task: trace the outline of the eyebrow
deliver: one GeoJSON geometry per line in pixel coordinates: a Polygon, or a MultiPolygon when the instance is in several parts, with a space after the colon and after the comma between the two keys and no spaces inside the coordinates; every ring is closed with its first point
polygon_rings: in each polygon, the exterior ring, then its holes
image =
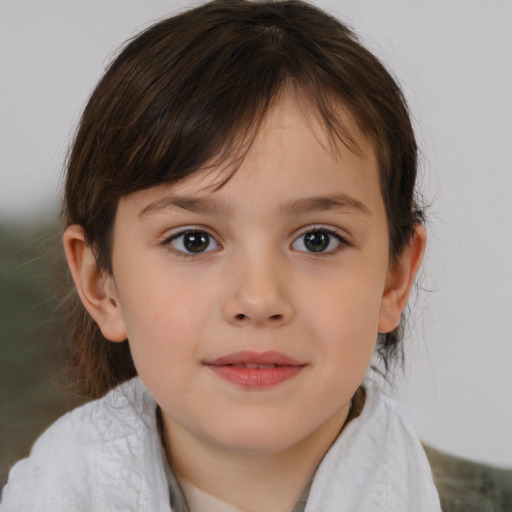
{"type": "Polygon", "coordinates": [[[151,203],[142,209],[138,215],[140,219],[151,214],[160,212],[160,211],[172,208],[178,208],[197,213],[215,215],[219,215],[223,214],[227,215],[231,213],[232,209],[227,202],[216,198],[202,197],[197,198],[184,196],[168,196],[151,203]]]}
{"type": "MultiPolygon", "coordinates": [[[[345,210],[358,212],[367,215],[371,215],[369,208],[361,201],[347,194],[341,193],[336,194],[307,197],[290,201],[282,205],[280,209],[283,214],[295,215],[303,213],[319,212],[329,210],[345,210]]],[[[184,196],[168,196],[149,204],[139,212],[138,217],[143,218],[163,210],[177,208],[182,209],[196,213],[214,215],[228,215],[232,213],[233,209],[229,203],[218,198],[206,197],[197,198],[184,196]]]]}
{"type": "Polygon", "coordinates": [[[347,194],[339,193],[338,194],[317,196],[297,199],[290,202],[282,206],[281,210],[283,213],[294,214],[316,212],[331,210],[345,210],[358,212],[367,215],[371,215],[370,209],[361,201],[347,194]]]}

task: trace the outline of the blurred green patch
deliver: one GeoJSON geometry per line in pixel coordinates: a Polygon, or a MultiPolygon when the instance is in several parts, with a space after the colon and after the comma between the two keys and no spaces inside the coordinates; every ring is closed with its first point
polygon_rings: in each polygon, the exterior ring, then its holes
{"type": "Polygon", "coordinates": [[[512,470],[498,468],[490,465],[478,463],[444,453],[424,445],[425,450],[431,466],[435,483],[439,493],[443,512],[512,512],[512,470]]]}
{"type": "Polygon", "coordinates": [[[6,482],[9,467],[18,459],[27,456],[34,440],[46,427],[72,405],[64,384],[65,351],[62,342],[62,311],[60,306],[64,291],[63,285],[67,271],[64,264],[60,238],[60,229],[57,221],[40,219],[33,223],[0,223],[0,387],[2,391],[0,405],[0,485],[6,482]]]}

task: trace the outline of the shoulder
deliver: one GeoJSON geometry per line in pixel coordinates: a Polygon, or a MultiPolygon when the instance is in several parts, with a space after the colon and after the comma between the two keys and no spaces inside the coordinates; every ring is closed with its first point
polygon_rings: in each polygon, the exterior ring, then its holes
{"type": "MultiPolygon", "coordinates": [[[[2,495],[2,512],[13,510],[95,510],[93,504],[106,500],[121,503],[146,484],[140,475],[145,465],[153,468],[158,460],[159,441],[156,429],[155,410],[156,404],[137,377],[119,386],[100,399],[84,405],[63,416],[44,432],[34,445],[28,458],[17,463],[12,469],[2,495]]],[[[117,510],[117,508],[105,508],[105,510],[117,510]]]]}
{"type": "Polygon", "coordinates": [[[378,382],[367,379],[364,383],[364,388],[366,392],[366,399],[363,410],[360,416],[361,429],[371,431],[373,436],[378,435],[379,437],[386,438],[388,442],[392,443],[397,442],[398,445],[413,443],[416,447],[420,447],[419,441],[414,431],[407,420],[391,392],[386,391],[384,386],[378,382]]]}
{"type": "Polygon", "coordinates": [[[403,512],[414,510],[425,512],[439,511],[439,500],[425,454],[418,439],[402,415],[398,406],[379,386],[367,380],[364,384],[366,395],[364,406],[360,415],[349,423],[327,453],[319,467],[313,483],[310,497],[312,510],[338,510],[339,503],[351,504],[345,510],[391,510],[403,512]]]}
{"type": "Polygon", "coordinates": [[[94,449],[105,450],[119,439],[126,439],[126,436],[141,434],[140,426],[150,428],[151,424],[151,412],[156,408],[139,379],[135,378],[113,389],[102,398],[88,403],[71,411],[60,418],[41,435],[32,448],[30,458],[59,454],[70,459],[82,457],[85,451],[89,458],[94,453],[94,449]]]}
{"type": "MultiPolygon", "coordinates": [[[[369,390],[373,400],[372,410],[369,415],[375,422],[388,430],[389,442],[393,455],[390,459],[395,465],[401,456],[405,462],[414,452],[416,460],[420,457],[426,478],[431,476],[427,473],[432,472],[433,481],[438,492],[443,510],[449,510],[455,512],[461,512],[469,510],[480,511],[494,510],[500,512],[512,510],[512,470],[499,468],[450,455],[437,450],[420,442],[392,399],[376,387],[370,386],[369,390]],[[400,448],[400,444],[405,440],[405,450],[400,448]]],[[[410,470],[416,471],[416,466],[410,470]]]]}
{"type": "Polygon", "coordinates": [[[367,403],[361,419],[361,437],[367,436],[366,441],[369,447],[383,457],[389,470],[400,480],[400,474],[406,471],[408,483],[411,489],[423,487],[424,482],[432,483],[432,472],[428,460],[418,437],[395,399],[383,389],[381,385],[367,382],[367,403]]]}

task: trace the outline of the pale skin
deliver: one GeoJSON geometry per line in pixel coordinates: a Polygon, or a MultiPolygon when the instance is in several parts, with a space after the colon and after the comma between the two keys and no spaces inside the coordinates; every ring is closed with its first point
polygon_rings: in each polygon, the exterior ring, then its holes
{"type": "Polygon", "coordinates": [[[119,201],[113,236],[113,276],[100,270],[79,226],[68,227],[63,243],[79,295],[107,339],[117,343],[128,338],[137,372],[161,408],[169,459],[180,478],[185,478],[204,491],[247,511],[290,512],[324,455],[341,430],[349,411],[352,397],[362,381],[375,348],[377,332],[390,332],[398,325],[425,248],[425,229],[419,225],[404,252],[391,262],[385,210],[379,184],[377,161],[371,144],[354,130],[361,151],[356,155],[340,144],[335,155],[317,122],[304,123],[304,113],[291,95],[284,95],[270,111],[248,155],[232,179],[216,192],[212,187],[222,178],[222,172],[199,171],[174,186],[162,185],[131,194],[119,201]],[[208,362],[239,350],[277,351],[301,363],[299,373],[279,384],[248,390],[213,373],[208,362]],[[199,252],[190,252],[190,230],[206,242],[199,252]],[[311,245],[307,240],[312,235],[325,241],[325,246],[311,245]]]}

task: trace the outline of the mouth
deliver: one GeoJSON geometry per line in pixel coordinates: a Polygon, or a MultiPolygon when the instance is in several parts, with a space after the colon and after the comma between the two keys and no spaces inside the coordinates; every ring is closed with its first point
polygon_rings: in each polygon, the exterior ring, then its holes
{"type": "Polygon", "coordinates": [[[206,367],[213,371],[216,375],[234,385],[246,389],[256,389],[269,387],[277,385],[296,376],[306,367],[305,363],[296,360],[276,351],[257,352],[249,351],[241,351],[232,353],[204,363],[206,367]]]}

